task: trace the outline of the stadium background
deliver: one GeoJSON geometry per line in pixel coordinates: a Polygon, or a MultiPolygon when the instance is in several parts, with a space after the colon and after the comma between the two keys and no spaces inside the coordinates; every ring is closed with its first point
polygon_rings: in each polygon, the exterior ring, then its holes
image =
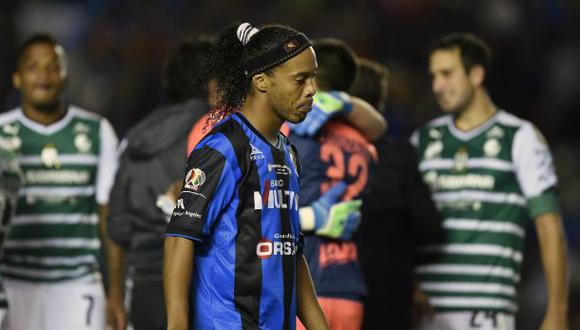
{"type": "MultiPolygon", "coordinates": [[[[191,0],[141,1],[116,0],[48,1],[0,1],[0,105],[3,112],[18,105],[18,95],[11,86],[10,79],[17,45],[33,32],[51,32],[64,44],[70,58],[70,83],[66,94],[69,101],[102,114],[109,118],[120,136],[149,111],[163,102],[160,75],[163,60],[183,38],[200,34],[213,34],[222,26],[238,20],[247,20],[255,24],[277,22],[290,25],[313,37],[338,37],[346,41],[362,56],[377,59],[389,66],[392,75],[387,115],[393,136],[406,138],[417,125],[439,113],[429,88],[425,53],[430,42],[444,33],[461,30],[477,33],[489,42],[494,51],[494,64],[488,84],[492,97],[498,106],[534,122],[544,132],[552,148],[560,181],[560,196],[568,239],[571,279],[570,306],[571,330],[580,328],[580,288],[580,174],[577,170],[580,156],[580,2],[572,0],[487,0],[479,1],[457,0],[313,0],[195,1],[191,0]]],[[[520,297],[519,329],[535,329],[542,318],[546,295],[534,231],[528,235],[520,297]]]]}

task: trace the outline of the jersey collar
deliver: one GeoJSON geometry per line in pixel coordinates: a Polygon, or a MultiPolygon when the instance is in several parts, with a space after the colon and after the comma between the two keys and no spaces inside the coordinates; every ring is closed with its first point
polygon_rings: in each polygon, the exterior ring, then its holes
{"type": "Polygon", "coordinates": [[[488,129],[497,122],[498,115],[504,110],[498,109],[494,115],[490,117],[490,118],[480,125],[468,131],[463,131],[457,128],[454,122],[453,118],[454,117],[450,115],[447,123],[448,129],[452,135],[461,140],[466,141],[471,139],[480,134],[488,129]]]}
{"type": "Polygon", "coordinates": [[[239,112],[236,112],[232,114],[240,119],[254,134],[268,145],[273,147],[274,149],[279,150],[283,150],[282,138],[281,133],[278,133],[278,145],[274,145],[264,136],[250,123],[244,115],[239,112]]]}
{"type": "Polygon", "coordinates": [[[66,114],[59,120],[49,125],[43,125],[32,120],[25,115],[22,108],[18,108],[18,118],[21,123],[28,128],[40,134],[47,135],[53,134],[57,132],[68,125],[71,120],[73,116],[70,106],[66,106],[66,114]]]}

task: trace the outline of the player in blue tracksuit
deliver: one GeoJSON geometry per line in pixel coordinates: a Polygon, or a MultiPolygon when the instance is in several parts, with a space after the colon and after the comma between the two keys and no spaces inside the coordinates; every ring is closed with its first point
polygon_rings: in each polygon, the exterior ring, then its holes
{"type": "Polygon", "coordinates": [[[166,232],[164,263],[164,283],[168,317],[168,329],[295,329],[296,315],[311,329],[329,329],[317,301],[307,265],[302,255],[298,213],[299,201],[299,170],[297,154],[287,138],[278,131],[284,122],[300,123],[312,107],[312,98],[316,91],[314,84],[317,69],[316,58],[310,42],[302,33],[283,26],[266,26],[259,30],[246,23],[223,31],[207,64],[218,85],[220,114],[230,114],[200,141],[190,156],[184,185],[166,232]]]}

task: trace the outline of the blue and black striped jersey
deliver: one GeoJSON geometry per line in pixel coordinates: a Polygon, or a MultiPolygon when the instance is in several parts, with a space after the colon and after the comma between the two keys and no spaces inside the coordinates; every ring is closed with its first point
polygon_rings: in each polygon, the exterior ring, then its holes
{"type": "Polygon", "coordinates": [[[296,266],[302,243],[298,213],[299,197],[299,169],[296,152],[286,137],[280,134],[278,148],[272,145],[239,113],[235,113],[216,125],[212,131],[200,141],[190,156],[184,185],[165,235],[182,237],[196,241],[191,295],[192,317],[191,323],[194,329],[294,329],[296,317],[296,266]]]}

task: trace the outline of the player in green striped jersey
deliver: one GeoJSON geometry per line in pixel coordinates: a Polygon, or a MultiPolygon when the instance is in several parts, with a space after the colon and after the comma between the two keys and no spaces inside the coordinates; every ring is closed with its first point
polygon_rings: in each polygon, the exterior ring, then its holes
{"type": "Polygon", "coordinates": [[[21,107],[0,115],[0,138],[10,144],[18,154],[25,183],[19,191],[16,212],[6,242],[1,267],[9,305],[7,323],[9,329],[103,329],[105,325],[105,305],[104,292],[98,272],[98,259],[101,246],[99,225],[106,212],[106,207],[116,165],[116,151],[117,139],[111,126],[106,119],[76,107],[67,105],[60,99],[68,77],[64,49],[51,36],[39,34],[28,39],[19,51],[16,71],[13,75],[14,87],[21,92],[21,107]]]}
{"type": "Polygon", "coordinates": [[[422,290],[430,296],[429,301],[436,311],[434,318],[422,322],[422,329],[515,329],[514,314],[516,310],[516,287],[519,280],[527,219],[534,219],[538,234],[549,294],[549,302],[541,329],[567,329],[567,293],[565,240],[555,192],[557,181],[548,145],[535,126],[496,107],[487,93],[484,82],[490,62],[491,53],[488,46],[480,39],[468,33],[455,33],[439,39],[431,49],[429,63],[433,91],[440,107],[447,114],[428,123],[414,133],[412,141],[417,148],[420,161],[419,168],[444,218],[443,226],[446,232],[446,244],[429,246],[421,250],[420,257],[423,261],[416,270],[422,290]]]}
{"type": "MultiPolygon", "coordinates": [[[[4,244],[14,213],[19,190],[22,183],[22,173],[18,159],[18,155],[15,152],[15,147],[11,141],[0,137],[0,256],[3,254],[4,244]]],[[[3,287],[0,282],[0,329],[4,329],[4,323],[8,305],[3,287]]]]}

